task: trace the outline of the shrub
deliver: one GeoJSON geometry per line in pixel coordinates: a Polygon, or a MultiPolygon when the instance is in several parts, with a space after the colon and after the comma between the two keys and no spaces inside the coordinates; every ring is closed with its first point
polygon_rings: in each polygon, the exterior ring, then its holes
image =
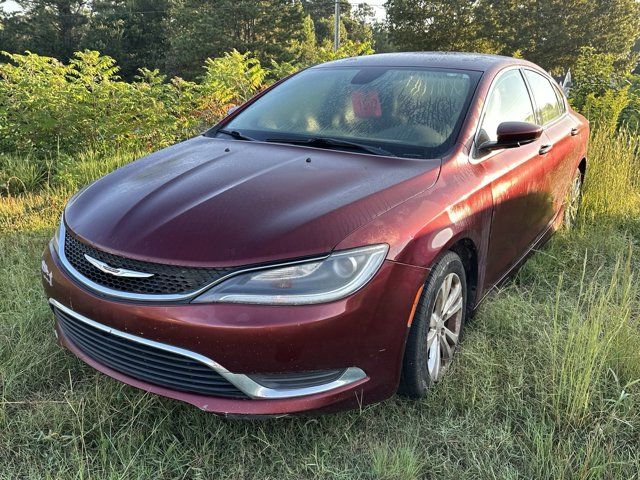
{"type": "Polygon", "coordinates": [[[172,142],[185,128],[185,124],[175,121],[176,98],[180,93],[174,83],[163,83],[164,78],[154,72],[146,71],[133,83],[122,82],[117,75],[118,68],[112,58],[100,55],[94,51],[76,52],[70,63],[65,65],[55,59],[28,53],[24,55],[6,54],[12,62],[0,65],[0,143],[3,151],[32,152],[38,156],[60,152],[71,153],[101,143],[120,146],[133,145],[161,146],[172,142]]]}
{"type": "Polygon", "coordinates": [[[272,81],[309,65],[341,57],[372,53],[370,44],[346,41],[336,53],[328,42],[318,45],[312,37],[306,45],[290,45],[297,63],[274,63],[270,71],[248,52],[244,53],[233,50],[220,57],[206,60],[200,83],[186,81],[177,77],[169,80],[157,70],[141,69],[133,82],[124,82],[118,75],[119,69],[114,60],[95,51],[77,52],[67,65],[55,59],[27,52],[23,55],[1,52],[10,61],[0,64],[0,152],[28,155],[23,160],[36,163],[27,176],[37,178],[51,159],[86,151],[145,150],[160,148],[190,136],[219,121],[231,105],[245,102],[272,81]]]}
{"type": "Polygon", "coordinates": [[[599,53],[592,47],[583,47],[573,70],[574,83],[570,95],[572,106],[589,118],[594,124],[611,130],[615,129],[618,124],[621,113],[630,102],[628,82],[624,73],[617,69],[615,56],[611,54],[599,53]]]}
{"type": "Polygon", "coordinates": [[[251,57],[250,53],[241,54],[235,49],[221,57],[213,59],[207,59],[204,66],[205,72],[201,84],[197,87],[199,95],[198,106],[201,119],[210,123],[216,122],[225,115],[228,108],[233,105],[243,103],[254,95],[264,86],[264,82],[268,72],[261,65],[258,59],[251,57]]]}

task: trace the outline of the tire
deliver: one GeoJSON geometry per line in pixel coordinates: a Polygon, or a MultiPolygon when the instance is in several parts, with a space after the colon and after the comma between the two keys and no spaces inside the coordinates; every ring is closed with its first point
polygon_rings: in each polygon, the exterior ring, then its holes
{"type": "Polygon", "coordinates": [[[438,382],[451,364],[460,341],[467,314],[467,287],[465,270],[462,262],[456,253],[449,251],[432,268],[424,287],[413,318],[406,344],[399,389],[400,394],[413,398],[423,398],[434,383],[438,382]],[[438,320],[443,309],[443,298],[450,299],[453,303],[445,320],[438,320]],[[454,297],[459,286],[459,296],[454,297]]]}
{"type": "Polygon", "coordinates": [[[577,218],[582,197],[582,192],[583,178],[581,170],[577,169],[573,177],[569,191],[565,200],[563,222],[563,227],[566,229],[571,229],[574,225],[577,218]]]}

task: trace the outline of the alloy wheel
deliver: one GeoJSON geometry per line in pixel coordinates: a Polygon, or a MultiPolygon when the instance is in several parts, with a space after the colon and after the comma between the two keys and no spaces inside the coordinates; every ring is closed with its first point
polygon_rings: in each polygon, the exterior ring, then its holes
{"type": "Polygon", "coordinates": [[[433,310],[431,314],[429,331],[427,337],[428,361],[428,370],[432,380],[436,382],[440,379],[451,362],[459,341],[462,326],[463,312],[463,295],[460,277],[455,273],[449,273],[444,279],[436,294],[433,310]]]}

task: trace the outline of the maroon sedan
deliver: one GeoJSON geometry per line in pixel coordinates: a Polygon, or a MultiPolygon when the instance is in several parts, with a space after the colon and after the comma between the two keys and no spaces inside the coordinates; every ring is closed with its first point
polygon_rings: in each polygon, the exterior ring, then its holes
{"type": "Polygon", "coordinates": [[[306,69],[261,93],[204,134],[145,157],[102,178],[73,197],[65,209],[60,228],[44,254],[42,266],[44,288],[55,315],[59,341],[87,364],[127,384],[223,414],[270,415],[351,408],[385,399],[397,392],[420,398],[445,374],[457,349],[466,319],[484,297],[557,227],[575,220],[586,163],[588,122],[568,106],[565,96],[547,73],[530,62],[505,57],[471,54],[414,53],[379,55],[341,60],[306,69]]]}

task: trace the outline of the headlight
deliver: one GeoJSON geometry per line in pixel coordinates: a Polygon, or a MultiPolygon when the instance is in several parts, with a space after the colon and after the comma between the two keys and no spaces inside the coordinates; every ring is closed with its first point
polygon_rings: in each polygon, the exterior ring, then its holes
{"type": "Polygon", "coordinates": [[[343,298],[355,292],[367,283],[375,274],[386,257],[388,245],[375,245],[344,251],[336,252],[324,259],[278,267],[262,269],[236,275],[213,287],[192,301],[200,303],[209,302],[227,302],[232,303],[297,305],[329,302],[343,298]]]}

